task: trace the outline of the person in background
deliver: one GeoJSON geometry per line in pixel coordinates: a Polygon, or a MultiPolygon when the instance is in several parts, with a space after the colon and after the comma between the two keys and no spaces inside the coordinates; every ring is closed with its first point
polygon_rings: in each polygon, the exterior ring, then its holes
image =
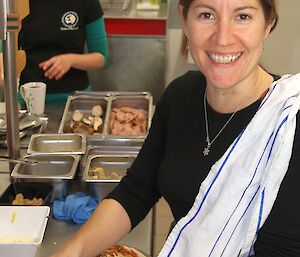
{"type": "Polygon", "coordinates": [[[56,101],[65,101],[68,95],[72,94],[73,90],[91,90],[89,83],[87,71],[89,70],[102,68],[108,61],[108,50],[106,33],[102,9],[98,0],[54,0],[48,1],[42,0],[30,0],[30,14],[22,20],[22,25],[19,35],[19,48],[25,50],[26,54],[26,66],[20,76],[20,85],[30,82],[39,81],[45,82],[47,86],[47,102],[56,101]],[[85,53],[85,42],[87,45],[88,53],[85,53]]]}
{"type": "Polygon", "coordinates": [[[191,71],[174,80],[166,89],[156,107],[149,133],[136,160],[118,185],[100,204],[92,216],[81,228],[53,257],[89,257],[96,256],[119,241],[143,219],[158,200],[163,196],[170,206],[176,223],[169,236],[159,256],[235,257],[240,256],[273,257],[300,257],[300,192],[299,188],[300,174],[300,115],[298,111],[300,104],[300,75],[273,76],[259,65],[264,46],[264,41],[275,27],[278,19],[275,0],[180,0],[178,8],[185,36],[183,47],[184,52],[189,51],[200,71],[191,71]]]}

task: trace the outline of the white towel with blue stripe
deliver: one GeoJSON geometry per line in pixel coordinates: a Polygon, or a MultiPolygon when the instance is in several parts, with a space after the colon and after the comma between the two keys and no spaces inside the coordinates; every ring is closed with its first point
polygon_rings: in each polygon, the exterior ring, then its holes
{"type": "Polygon", "coordinates": [[[181,257],[185,256],[210,257],[244,257],[253,255],[253,245],[256,239],[257,233],[264,223],[270,212],[276,198],[281,183],[287,171],[291,156],[296,124],[296,115],[300,107],[300,74],[295,75],[285,75],[273,83],[268,93],[263,100],[257,112],[248,125],[217,162],[212,167],[207,177],[200,186],[199,192],[192,207],[186,216],[179,221],[170,234],[158,257],[181,257]]]}

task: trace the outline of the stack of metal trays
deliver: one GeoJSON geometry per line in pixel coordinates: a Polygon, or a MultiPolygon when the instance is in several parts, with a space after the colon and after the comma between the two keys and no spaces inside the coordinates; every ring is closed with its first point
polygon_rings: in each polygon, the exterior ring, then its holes
{"type": "Polygon", "coordinates": [[[132,0],[100,0],[101,6],[105,11],[118,12],[126,11],[130,5],[131,1],[132,0]]]}
{"type": "MultiPolygon", "coordinates": [[[[42,133],[46,128],[48,124],[48,118],[45,116],[40,116],[32,114],[27,113],[24,109],[19,112],[19,131],[20,129],[19,135],[20,139],[22,139],[33,134],[38,133],[42,133]]],[[[7,127],[6,114],[1,112],[0,117],[0,145],[2,145],[6,146],[7,144],[7,127]]],[[[21,142],[21,146],[23,147],[27,147],[29,142],[29,140],[22,140],[21,142]]]]}
{"type": "Polygon", "coordinates": [[[131,141],[143,141],[147,136],[151,123],[153,103],[152,95],[148,92],[95,92],[83,93],[77,92],[77,95],[71,96],[68,98],[58,133],[86,133],[88,144],[91,145],[90,143],[95,144],[97,140],[104,139],[109,139],[116,142],[124,140],[131,141]],[[93,114],[93,109],[100,105],[102,110],[100,115],[101,125],[93,128],[93,121],[95,117],[93,114]]]}
{"type": "Polygon", "coordinates": [[[13,182],[32,183],[51,183],[54,187],[51,201],[58,199],[63,200],[70,191],[71,181],[75,178],[81,157],[85,153],[86,145],[86,140],[85,135],[73,133],[71,134],[38,134],[32,135],[27,151],[28,155],[23,158],[28,162],[18,163],[13,170],[11,175],[13,182]]]}

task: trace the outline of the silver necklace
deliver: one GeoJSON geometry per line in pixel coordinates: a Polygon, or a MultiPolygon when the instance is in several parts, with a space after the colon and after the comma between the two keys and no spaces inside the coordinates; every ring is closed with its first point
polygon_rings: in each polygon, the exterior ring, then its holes
{"type": "Polygon", "coordinates": [[[212,140],[210,140],[209,131],[209,126],[207,110],[207,105],[206,101],[207,95],[207,88],[205,88],[204,99],[203,97],[204,111],[205,119],[206,137],[206,141],[207,145],[203,150],[203,154],[204,156],[208,156],[210,152],[210,149],[212,145],[218,137],[223,131],[229,123],[245,101],[251,97],[254,92],[255,92],[259,85],[261,80],[258,77],[255,87],[254,86],[251,92],[250,90],[250,93],[247,98],[243,99],[238,105],[236,109],[229,118],[223,126],[212,140]]]}
{"type": "Polygon", "coordinates": [[[232,119],[237,112],[238,110],[238,108],[235,110],[223,126],[212,140],[210,140],[209,131],[209,124],[208,119],[206,98],[207,94],[207,90],[205,88],[204,99],[204,110],[205,120],[206,136],[206,140],[207,146],[204,148],[203,153],[204,156],[208,156],[209,155],[211,146],[222,132],[226,127],[228,124],[232,119]]]}

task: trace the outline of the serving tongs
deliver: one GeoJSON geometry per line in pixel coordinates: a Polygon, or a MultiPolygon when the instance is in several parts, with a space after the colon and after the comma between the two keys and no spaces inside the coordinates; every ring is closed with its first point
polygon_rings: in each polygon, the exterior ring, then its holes
{"type": "Polygon", "coordinates": [[[34,165],[38,163],[38,161],[34,159],[23,159],[15,158],[17,159],[6,157],[0,157],[0,161],[4,161],[12,163],[19,163],[29,165],[34,165]]]}

